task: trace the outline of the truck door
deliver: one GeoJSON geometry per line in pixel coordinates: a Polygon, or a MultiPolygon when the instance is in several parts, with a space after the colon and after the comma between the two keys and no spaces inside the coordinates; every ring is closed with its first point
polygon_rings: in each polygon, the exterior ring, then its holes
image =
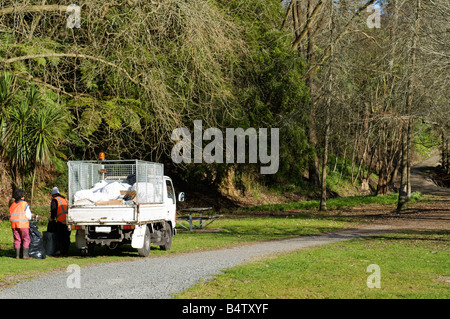
{"type": "Polygon", "coordinates": [[[167,198],[165,199],[167,210],[168,216],[171,220],[175,214],[176,206],[176,202],[174,189],[172,183],[170,179],[165,179],[166,185],[166,194],[167,198]]]}

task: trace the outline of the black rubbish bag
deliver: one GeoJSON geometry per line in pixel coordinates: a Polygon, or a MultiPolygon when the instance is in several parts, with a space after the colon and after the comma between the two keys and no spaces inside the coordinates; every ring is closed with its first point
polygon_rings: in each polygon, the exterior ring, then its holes
{"type": "Polygon", "coordinates": [[[29,257],[37,259],[45,259],[46,257],[45,250],[43,244],[43,239],[42,235],[39,231],[37,225],[33,223],[30,223],[30,230],[29,228],[30,236],[29,257]]]}
{"type": "Polygon", "coordinates": [[[45,249],[46,255],[51,256],[55,255],[56,247],[57,236],[56,232],[43,231],[43,244],[45,249]]]}
{"type": "Polygon", "coordinates": [[[136,174],[132,174],[128,175],[126,181],[127,179],[127,183],[133,186],[136,182],[136,174]]]}

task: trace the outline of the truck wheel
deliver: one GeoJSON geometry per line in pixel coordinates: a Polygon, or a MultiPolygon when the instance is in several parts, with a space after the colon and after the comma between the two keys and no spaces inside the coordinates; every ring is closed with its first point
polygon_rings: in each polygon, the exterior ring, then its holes
{"type": "Polygon", "coordinates": [[[150,232],[148,227],[146,227],[144,238],[144,244],[142,248],[138,250],[139,255],[143,257],[147,257],[149,255],[150,251],[151,241],[150,236],[150,232]]]}
{"type": "Polygon", "coordinates": [[[80,250],[81,254],[83,257],[90,256],[94,256],[95,243],[90,243],[86,245],[88,246],[81,249],[80,250]]]}
{"type": "Polygon", "coordinates": [[[165,243],[162,245],[160,245],[160,249],[166,251],[171,249],[172,239],[173,235],[172,230],[172,228],[170,224],[166,222],[165,226],[163,242],[165,243]]]}

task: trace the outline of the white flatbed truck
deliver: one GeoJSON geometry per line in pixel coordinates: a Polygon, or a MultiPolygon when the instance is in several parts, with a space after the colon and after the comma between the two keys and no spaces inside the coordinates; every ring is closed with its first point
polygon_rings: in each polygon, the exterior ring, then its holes
{"type": "MultiPolygon", "coordinates": [[[[111,249],[116,249],[121,243],[130,243],[133,248],[137,249],[139,255],[145,257],[149,255],[151,244],[159,245],[162,250],[170,250],[172,242],[172,238],[176,233],[176,204],[177,200],[171,179],[163,174],[163,164],[136,160],[104,160],[102,161],[69,161],[69,187],[67,225],[71,230],[76,230],[76,245],[83,255],[92,254],[96,245],[105,245],[111,249]],[[119,199],[104,198],[106,188],[98,189],[92,188],[98,185],[120,186],[126,189],[121,191],[119,199]],[[88,197],[80,200],[80,196],[88,197]]],[[[184,201],[184,193],[179,193],[178,200],[184,201]]]]}

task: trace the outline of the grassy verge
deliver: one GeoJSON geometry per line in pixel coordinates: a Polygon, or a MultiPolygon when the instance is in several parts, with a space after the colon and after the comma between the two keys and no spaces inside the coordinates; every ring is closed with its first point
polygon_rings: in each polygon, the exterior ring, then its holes
{"type": "Polygon", "coordinates": [[[450,298],[450,272],[449,263],[450,257],[449,232],[421,231],[385,235],[331,244],[261,260],[227,270],[210,281],[201,283],[175,297],[180,298],[212,298],[216,299],[229,298],[246,298],[259,299],[269,298],[280,299],[303,298],[354,298],[359,299],[374,298],[381,299],[403,298],[450,298]],[[367,279],[372,273],[367,271],[367,267],[373,263],[380,267],[380,288],[368,288],[367,279]]]}
{"type": "MultiPolygon", "coordinates": [[[[398,193],[392,193],[381,196],[360,196],[344,197],[332,198],[327,200],[327,208],[330,210],[340,209],[344,208],[370,204],[389,205],[396,205],[398,201],[398,193]]],[[[264,205],[242,208],[237,211],[273,211],[304,210],[311,210],[318,209],[319,205],[319,200],[311,200],[309,201],[298,202],[264,205]]],[[[421,193],[416,192],[411,195],[411,201],[408,203],[414,203],[421,199],[421,193]]]]}

